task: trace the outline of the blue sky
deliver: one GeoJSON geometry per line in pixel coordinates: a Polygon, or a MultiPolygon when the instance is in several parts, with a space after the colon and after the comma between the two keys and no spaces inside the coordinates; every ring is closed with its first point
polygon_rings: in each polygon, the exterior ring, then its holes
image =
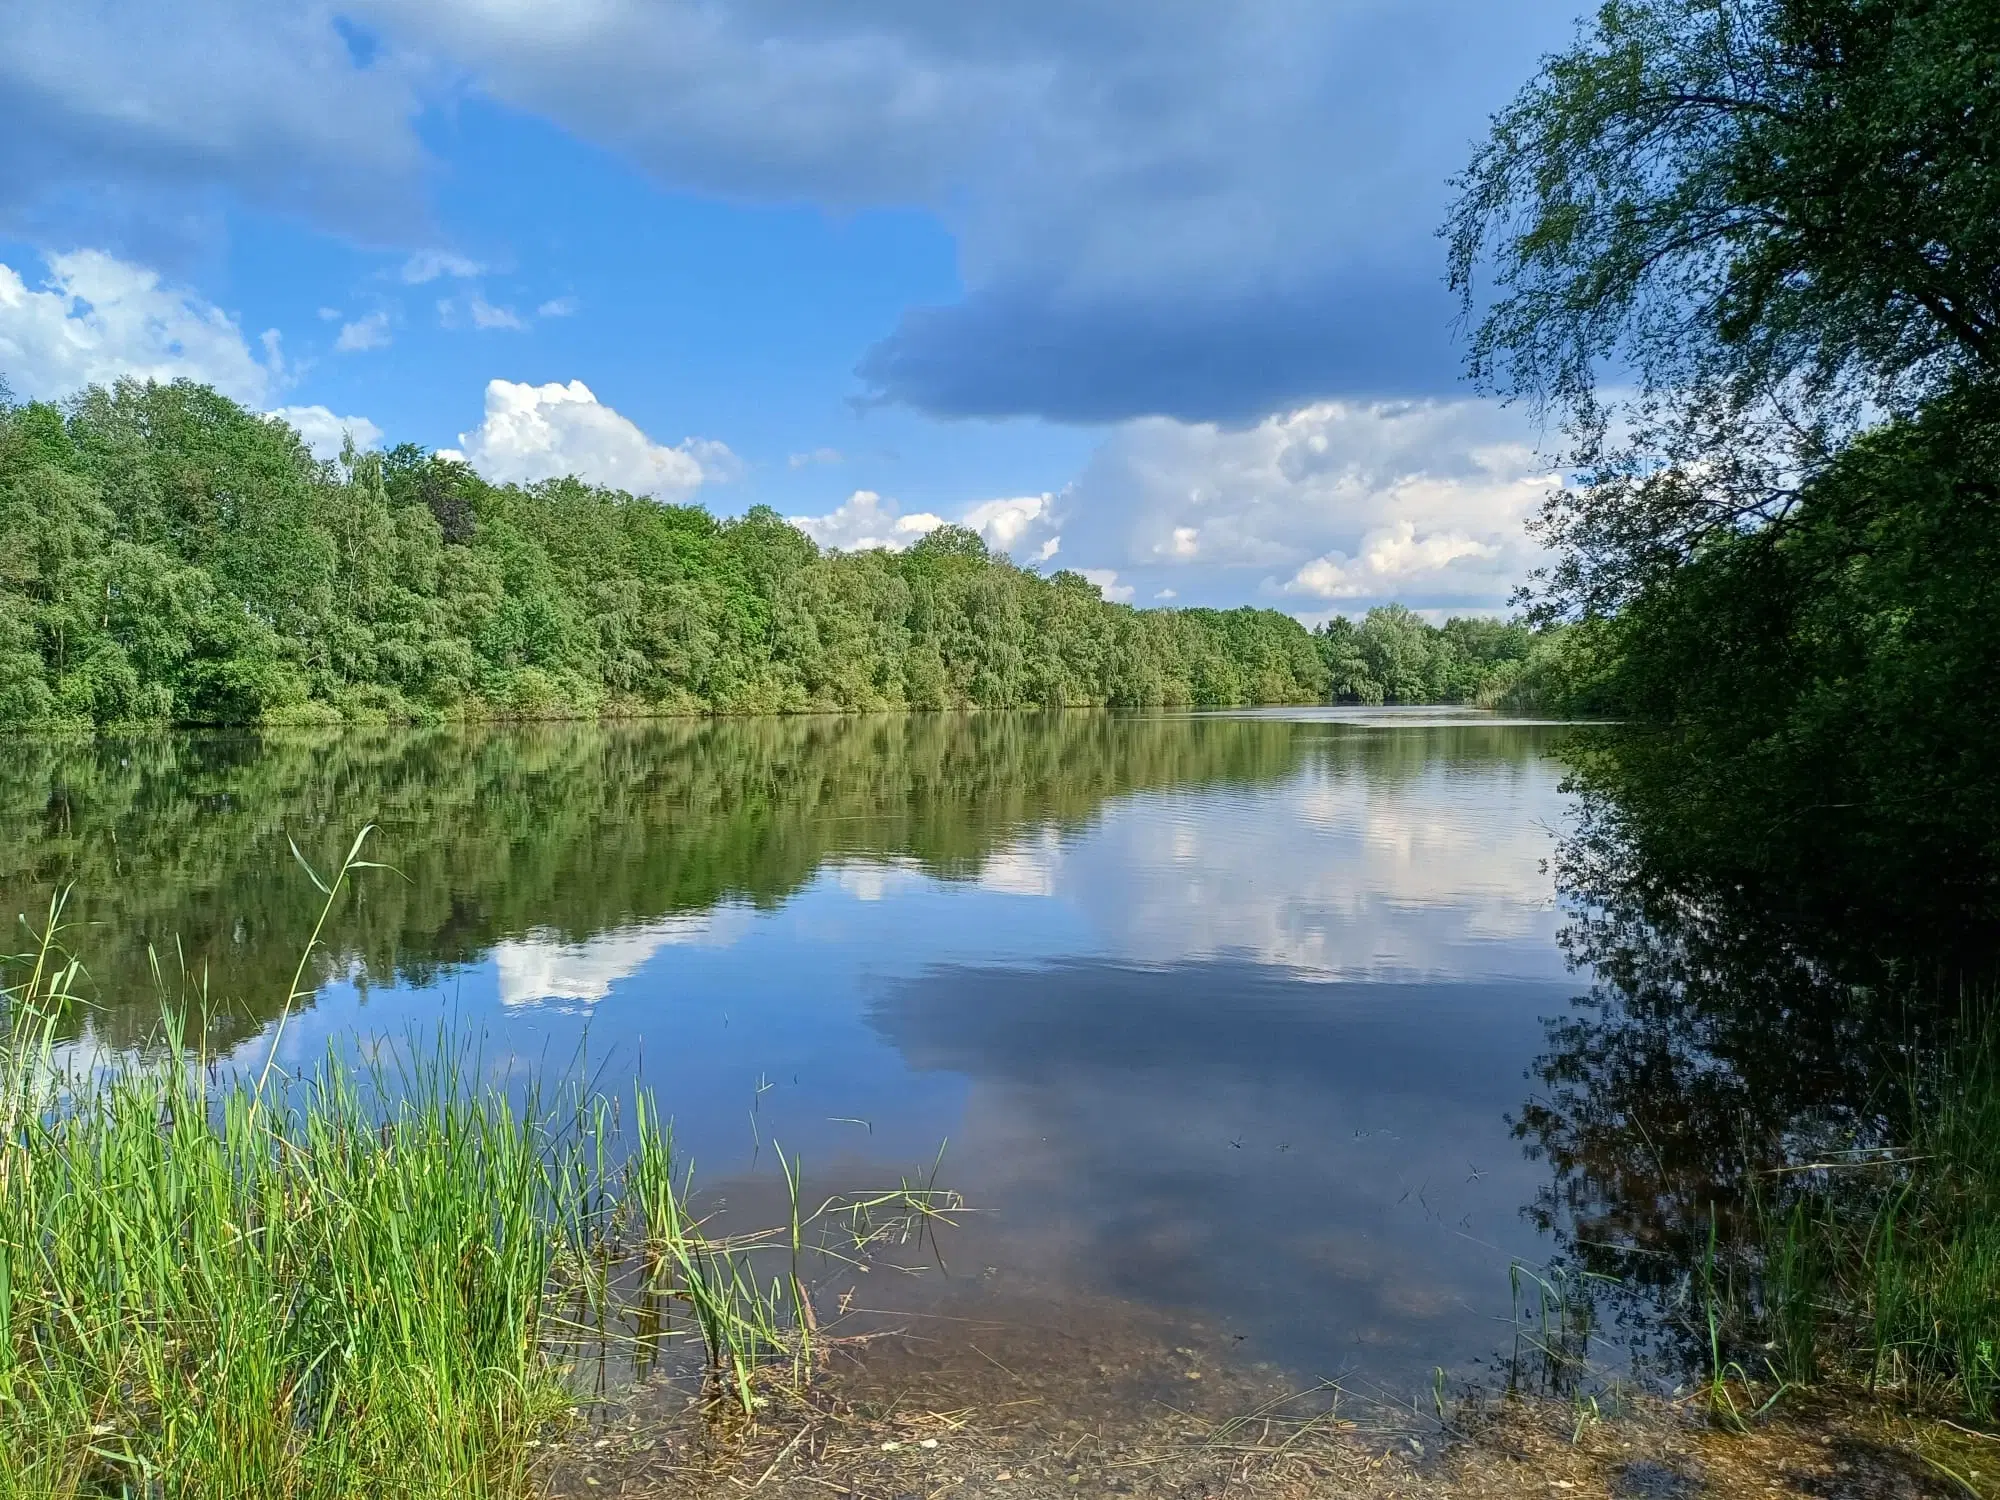
{"type": "Polygon", "coordinates": [[[1028,0],[948,6],[904,0],[355,0],[355,4],[0,0],[0,96],[13,146],[0,166],[0,371],[18,396],[51,397],[122,374],[201,377],[337,448],[340,435],[458,450],[496,478],[529,480],[564,470],[726,513],[767,502],[830,545],[905,544],[938,520],[968,521],[1025,562],[1085,569],[1113,596],[1141,603],[1269,604],[1310,618],[1397,598],[1430,609],[1496,609],[1536,559],[1519,529],[1550,481],[1525,418],[1474,398],[1461,381],[1435,225],[1482,122],[1570,32],[1573,0],[1234,0],[1028,0]]]}

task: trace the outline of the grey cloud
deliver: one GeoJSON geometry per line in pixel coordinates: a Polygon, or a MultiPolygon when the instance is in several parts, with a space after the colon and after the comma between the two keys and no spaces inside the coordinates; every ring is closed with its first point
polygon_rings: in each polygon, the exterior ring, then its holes
{"type": "Polygon", "coordinates": [[[914,309],[859,367],[871,395],[948,415],[1032,414],[1087,423],[1151,413],[1236,421],[1315,398],[1443,392],[1457,376],[1433,228],[1470,136],[1567,25],[1573,0],[1496,7],[1473,0],[1352,0],[1336,5],[1264,0],[1224,6],[1181,0],[1036,0],[951,6],[872,0],[835,8],[799,0],[759,0],[724,8],[677,0],[607,0],[589,7],[505,7],[490,0],[365,0],[386,33],[460,63],[491,94],[621,149],[668,183],[735,197],[929,206],[958,233],[966,298],[955,307],[914,309]]]}
{"type": "Polygon", "coordinates": [[[1107,422],[1145,415],[1239,424],[1336,393],[1368,400],[1447,391],[1456,385],[1459,357],[1449,333],[1453,306],[1437,279],[1357,267],[1343,276],[1319,276],[1233,295],[1196,284],[1106,295],[1013,287],[977,290],[962,304],[910,310],[892,335],[869,352],[857,371],[878,400],[901,401],[942,415],[994,417],[1031,413],[1071,422],[1107,422]]]}
{"type": "Polygon", "coordinates": [[[958,6],[870,0],[835,7],[803,0],[600,0],[588,6],[465,0],[352,0],[376,40],[356,50],[324,6],[193,0],[170,11],[121,0],[55,7],[0,0],[10,45],[0,60],[0,98],[34,143],[0,171],[0,217],[19,224],[126,194],[136,213],[225,191],[359,233],[425,243],[412,218],[424,160],[411,123],[422,104],[471,88],[621,151],[669,185],[743,200],[927,207],[957,234],[966,296],[954,307],[913,309],[859,367],[869,394],[947,415],[1027,414],[1091,423],[1151,413],[1236,422],[1315,398],[1440,393],[1456,378],[1433,228],[1470,137],[1565,27],[1575,0],[1356,0],[1309,4],[1301,0],[990,0],[958,6]]]}
{"type": "Polygon", "coordinates": [[[325,7],[254,4],[247,0],[188,0],[170,7],[99,0],[60,5],[0,0],[0,107],[10,122],[11,148],[0,163],[0,225],[19,234],[171,250],[199,240],[230,195],[357,234],[393,236],[422,218],[422,152],[411,125],[420,101],[414,76],[389,58],[362,68],[325,7]]]}

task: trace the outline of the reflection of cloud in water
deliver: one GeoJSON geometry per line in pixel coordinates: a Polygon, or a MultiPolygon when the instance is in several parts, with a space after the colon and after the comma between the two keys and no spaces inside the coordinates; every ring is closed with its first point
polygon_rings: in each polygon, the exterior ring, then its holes
{"type": "Polygon", "coordinates": [[[1047,897],[1059,894],[1059,867],[1062,855],[1062,841],[1053,829],[1049,829],[995,852],[986,859],[977,878],[980,889],[1002,894],[1047,897]]]}
{"type": "Polygon", "coordinates": [[[992,1214],[993,1262],[1054,1283],[1131,1297],[1217,1319],[1310,1374],[1354,1362],[1390,1380],[1492,1352],[1501,1343],[1491,1319],[1507,1314],[1509,1256],[1543,1253],[1518,1213],[1542,1178],[1510,1136],[1505,1115],[1519,1106],[1522,1071],[1542,1038],[1539,1018],[1564,1006],[1568,988],[1522,983],[1334,984],[1238,959],[1141,969],[1106,963],[1066,963],[1028,969],[943,968],[892,989],[874,1005],[870,1019],[916,1069],[962,1073],[973,1087],[951,1148],[953,1182],[992,1214]]]}
{"type": "Polygon", "coordinates": [[[1088,911],[1114,953],[1149,963],[1234,953],[1328,976],[1391,978],[1468,972],[1552,979],[1564,971],[1553,939],[1556,917],[1543,861],[1563,809],[1554,768],[1543,762],[1463,761],[1396,778],[1328,758],[1279,793],[1141,797],[1109,809],[1096,830],[1067,849],[1055,891],[1088,911]]]}
{"type": "Polygon", "coordinates": [[[509,1007],[533,1006],[557,1000],[590,1005],[605,998],[616,984],[636,973],[663,947],[695,945],[726,948],[746,932],[753,914],[744,908],[724,905],[698,914],[677,914],[647,924],[611,930],[577,943],[543,932],[498,942],[493,949],[501,1005],[509,1007]]]}
{"type": "Polygon", "coordinates": [[[835,882],[840,889],[857,900],[872,903],[900,893],[928,885],[930,878],[913,859],[860,859],[842,860],[833,866],[835,882]]]}

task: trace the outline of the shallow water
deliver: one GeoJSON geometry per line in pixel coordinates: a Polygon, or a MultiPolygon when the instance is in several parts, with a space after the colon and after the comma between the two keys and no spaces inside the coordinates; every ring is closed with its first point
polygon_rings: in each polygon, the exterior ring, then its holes
{"type": "Polygon", "coordinates": [[[72,746],[16,743],[0,768],[0,890],[11,912],[43,909],[53,888],[74,881],[69,942],[91,967],[101,1002],[73,1039],[80,1046],[142,1043],[154,1024],[148,945],[212,1006],[215,1044],[258,1060],[319,901],[289,844],[326,869],[363,823],[379,825],[368,852],[396,870],[362,872],[314,1002],[287,1026],[279,1059],[303,1067],[332,1043],[459,1030],[493,1078],[520,1079],[583,1064],[602,1085],[650,1084],[713,1194],[752,1205],[774,1193],[777,1148],[804,1161],[810,1187],[888,1182],[932,1168],[975,1209],[921,1278],[881,1267],[863,1299],[911,1316],[1037,1319],[1065,1329],[1135,1317],[1308,1379],[1335,1376],[1406,1390],[1509,1348],[1512,1262],[1542,1263],[1553,1247],[1529,1210],[1549,1181],[1513,1133],[1547,1029],[1582,987],[1565,966],[1546,856],[1564,817],[1558,728],[1466,713],[1317,710],[1230,715],[902,717],[202,737],[72,746]]]}

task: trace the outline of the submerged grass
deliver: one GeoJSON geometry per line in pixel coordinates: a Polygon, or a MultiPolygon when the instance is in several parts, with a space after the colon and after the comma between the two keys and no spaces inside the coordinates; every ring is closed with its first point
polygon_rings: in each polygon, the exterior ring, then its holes
{"type": "Polygon", "coordinates": [[[2000,1021],[1984,1015],[1963,1025],[1958,1038],[1909,1071],[1899,1115],[1905,1123],[1901,1148],[1785,1174],[1785,1185],[1766,1208],[1761,1307],[1780,1375],[1804,1384],[1828,1365],[1845,1365],[1875,1386],[1953,1402],[1982,1424],[2000,1418],[2000,1021]]]}
{"type": "MultiPolygon", "coordinates": [[[[584,1333],[613,1331],[658,1348],[683,1307],[718,1391],[748,1411],[759,1379],[810,1376],[818,1328],[798,1260],[815,1224],[866,1222],[885,1208],[926,1221],[951,1201],[922,1187],[800,1213],[797,1163],[785,1162],[794,1209],[784,1230],[735,1240],[710,1237],[689,1207],[690,1184],[650,1096],[638,1095],[632,1139],[620,1137],[618,1107],[577,1087],[520,1102],[481,1085],[463,1050],[446,1045],[390,1076],[328,1060],[303,1079],[227,1076],[182,1045],[172,1018],[156,1055],[66,1072],[52,1041],[57,1016],[76,1001],[81,969],[59,949],[59,905],[5,998],[0,1068],[0,1496],[15,1500],[102,1496],[513,1496],[533,1489],[539,1441],[573,1409],[579,1387],[571,1362],[584,1333]]],[[[349,869],[323,887],[331,910],[349,869]]]]}
{"type": "Polygon", "coordinates": [[[2000,1421],[2000,1021],[1985,1007],[1965,1018],[1941,1044],[1913,1051],[1898,1075],[1900,1095],[1880,1112],[1893,1144],[1871,1143],[1770,1169],[1753,1204],[1751,1241],[1720,1241],[1711,1215],[1705,1250],[1692,1274],[1689,1303],[1706,1349],[1708,1404],[1731,1426],[1791,1389],[1855,1383],[1935,1411],[1945,1408],[1988,1428],[2000,1421]]]}

